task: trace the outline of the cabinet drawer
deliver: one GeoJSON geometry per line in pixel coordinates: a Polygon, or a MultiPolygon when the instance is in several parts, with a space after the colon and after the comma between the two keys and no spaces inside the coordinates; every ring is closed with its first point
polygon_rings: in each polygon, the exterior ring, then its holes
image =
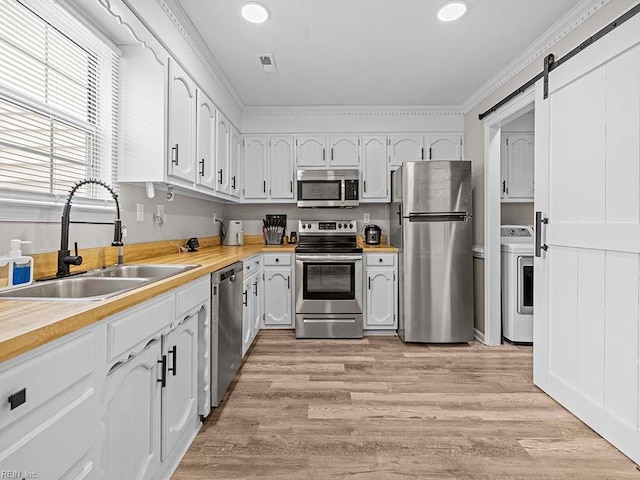
{"type": "Polygon", "coordinates": [[[209,299],[211,294],[210,291],[210,280],[209,275],[203,278],[190,283],[179,289],[176,293],[176,318],[180,319],[185,314],[190,310],[209,299]]]}
{"type": "Polygon", "coordinates": [[[258,255],[243,261],[245,277],[259,270],[262,264],[261,256],[258,255]]]}
{"type": "Polygon", "coordinates": [[[263,254],[263,264],[266,266],[284,266],[291,265],[291,254],[263,254]]]}
{"type": "Polygon", "coordinates": [[[107,326],[107,360],[110,361],[141,343],[146,341],[159,333],[172,322],[174,310],[173,293],[141,305],[127,312],[126,315],[110,322],[107,326]]]}
{"type": "Polygon", "coordinates": [[[393,266],[395,263],[395,254],[366,254],[366,266],[393,266]]]}
{"type": "Polygon", "coordinates": [[[65,392],[71,387],[90,374],[94,369],[94,332],[87,332],[81,336],[57,345],[40,354],[27,359],[0,373],[0,430],[57,396],[65,392]],[[14,404],[12,409],[8,398],[13,395],[14,404]],[[24,402],[20,393],[24,390],[24,402]]]}
{"type": "Polygon", "coordinates": [[[86,456],[92,451],[94,440],[94,401],[93,390],[88,390],[82,396],[48,418],[31,431],[25,433],[22,437],[17,439],[3,451],[0,451],[0,463],[3,472],[22,471],[22,475],[8,478],[30,478],[25,472],[25,468],[39,478],[63,479],[80,478],[87,478],[91,470],[90,459],[86,456]],[[85,457],[84,463],[78,462],[85,457]]]}

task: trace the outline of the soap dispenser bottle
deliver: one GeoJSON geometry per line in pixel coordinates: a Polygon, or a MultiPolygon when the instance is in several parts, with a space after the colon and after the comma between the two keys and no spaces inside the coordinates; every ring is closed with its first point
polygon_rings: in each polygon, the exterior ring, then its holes
{"type": "Polygon", "coordinates": [[[31,241],[23,241],[19,239],[12,239],[10,245],[10,249],[8,257],[9,265],[9,286],[13,287],[29,285],[33,280],[33,257],[22,255],[21,244],[31,244],[31,241]]]}

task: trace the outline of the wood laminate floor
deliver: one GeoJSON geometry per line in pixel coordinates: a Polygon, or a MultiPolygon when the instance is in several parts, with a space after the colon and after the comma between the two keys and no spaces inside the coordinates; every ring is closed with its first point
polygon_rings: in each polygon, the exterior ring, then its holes
{"type": "Polygon", "coordinates": [[[175,474],[173,479],[453,479],[640,479],[635,464],[532,384],[532,348],[508,345],[490,348],[477,343],[460,346],[405,345],[396,337],[368,337],[362,340],[296,340],[292,331],[261,331],[223,403],[210,415],[175,474]]]}

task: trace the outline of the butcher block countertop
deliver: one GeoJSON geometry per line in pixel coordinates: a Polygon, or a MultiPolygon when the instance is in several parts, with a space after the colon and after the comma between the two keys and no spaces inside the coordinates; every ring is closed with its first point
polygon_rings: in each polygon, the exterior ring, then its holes
{"type": "MultiPolygon", "coordinates": [[[[236,262],[261,253],[293,253],[296,245],[280,245],[246,244],[242,246],[217,246],[201,249],[197,252],[176,253],[148,258],[129,263],[201,265],[191,270],[100,301],[62,301],[0,300],[0,362],[7,360],[129,308],[236,262]]],[[[365,253],[397,252],[396,248],[384,245],[378,246],[369,246],[363,245],[365,253]]]]}

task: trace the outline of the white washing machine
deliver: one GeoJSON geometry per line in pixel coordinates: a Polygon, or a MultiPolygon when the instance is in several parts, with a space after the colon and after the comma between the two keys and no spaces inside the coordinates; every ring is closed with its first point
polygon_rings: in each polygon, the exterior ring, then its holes
{"type": "Polygon", "coordinates": [[[501,230],[502,313],[502,334],[507,340],[517,343],[533,343],[533,297],[534,233],[532,227],[517,225],[502,225],[501,230]]]}

